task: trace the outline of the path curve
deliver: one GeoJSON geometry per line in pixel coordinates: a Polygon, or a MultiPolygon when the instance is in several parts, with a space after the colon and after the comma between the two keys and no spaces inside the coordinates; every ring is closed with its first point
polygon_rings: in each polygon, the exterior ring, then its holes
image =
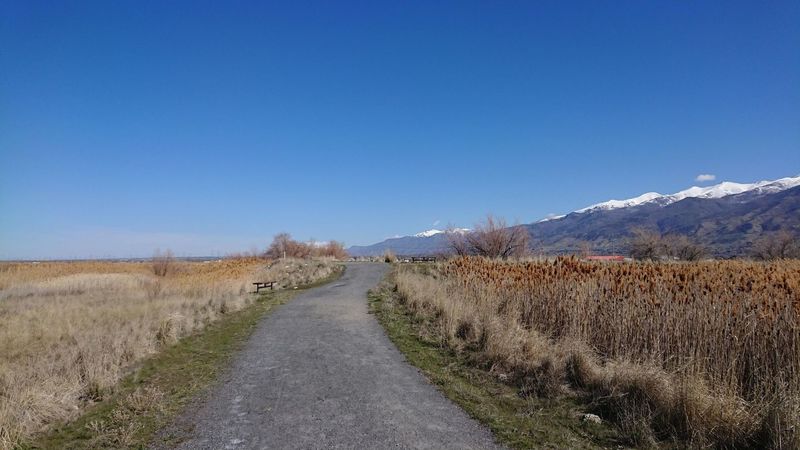
{"type": "Polygon", "coordinates": [[[231,368],[206,398],[176,421],[167,434],[185,434],[177,448],[188,449],[334,448],[497,448],[491,432],[470,418],[432,386],[403,356],[388,339],[379,323],[367,310],[366,292],[380,281],[388,268],[385,264],[351,263],[341,279],[327,285],[304,292],[271,313],[262,321],[242,351],[234,358],[231,368]]]}

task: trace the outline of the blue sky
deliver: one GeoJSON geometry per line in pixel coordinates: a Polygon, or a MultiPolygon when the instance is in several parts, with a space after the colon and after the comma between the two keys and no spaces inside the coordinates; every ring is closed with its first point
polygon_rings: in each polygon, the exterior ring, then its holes
{"type": "Polygon", "coordinates": [[[44,2],[7,0],[0,4],[0,258],[126,257],[151,255],[156,246],[182,255],[217,254],[266,246],[276,232],[289,231],[297,238],[338,239],[349,245],[371,243],[396,234],[408,234],[447,224],[469,226],[488,212],[525,223],[612,198],[628,198],[647,191],[674,192],[694,184],[699,173],[742,182],[798,175],[800,166],[800,2],[644,2],[640,1],[466,2],[225,2],[44,2]]]}

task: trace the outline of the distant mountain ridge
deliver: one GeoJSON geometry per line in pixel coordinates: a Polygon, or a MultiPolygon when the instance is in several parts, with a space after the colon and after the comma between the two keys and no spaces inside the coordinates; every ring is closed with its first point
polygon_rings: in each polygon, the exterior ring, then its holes
{"type": "Polygon", "coordinates": [[[783,191],[768,193],[748,192],[717,198],[688,197],[665,206],[651,203],[631,207],[569,214],[559,220],[535,223],[527,226],[532,238],[533,249],[546,253],[575,253],[583,243],[589,243],[592,250],[597,253],[623,254],[627,252],[627,241],[635,228],[656,230],[663,234],[679,234],[686,235],[707,248],[712,255],[723,257],[741,256],[749,253],[753,242],[765,233],[786,230],[800,235],[800,185],[783,191]]]}
{"type": "Polygon", "coordinates": [[[788,177],[775,180],[765,180],[754,183],[745,183],[723,182],[715,185],[704,187],[694,186],[674,194],[664,195],[655,192],[651,192],[626,200],[611,200],[574,211],[580,213],[601,210],[616,209],[637,206],[650,203],[656,203],[663,206],[688,198],[718,198],[750,192],[761,194],[778,192],[795,187],[800,185],[800,174],[796,177],[788,177]]]}
{"type": "Polygon", "coordinates": [[[352,246],[346,250],[350,255],[355,257],[376,256],[383,255],[388,249],[398,255],[411,256],[424,256],[448,252],[448,241],[445,233],[439,233],[428,236],[406,236],[394,238],[390,238],[375,244],[363,246],[352,246]]]}
{"type": "MultiPolygon", "coordinates": [[[[785,230],[800,234],[800,176],[749,183],[724,182],[706,187],[694,187],[669,195],[650,192],[627,200],[611,200],[586,207],[565,215],[548,218],[525,226],[531,232],[533,251],[549,254],[574,253],[587,243],[594,252],[619,254],[627,252],[627,241],[635,228],[648,228],[666,234],[684,234],[708,248],[713,255],[724,257],[747,254],[754,240],[766,232],[785,230]]],[[[446,234],[440,230],[430,230],[416,235],[389,239],[373,245],[352,247],[348,250],[352,256],[377,256],[389,249],[399,255],[428,255],[448,252],[448,242],[446,234]]]]}

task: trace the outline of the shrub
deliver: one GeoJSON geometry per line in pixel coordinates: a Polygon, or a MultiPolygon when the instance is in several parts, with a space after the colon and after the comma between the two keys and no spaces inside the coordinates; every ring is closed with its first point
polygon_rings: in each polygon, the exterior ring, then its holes
{"type": "Polygon", "coordinates": [[[466,232],[451,230],[447,232],[448,243],[452,252],[460,256],[474,255],[490,258],[519,258],[529,254],[530,236],[527,229],[521,225],[508,226],[504,219],[488,215],[484,221],[476,225],[472,231],[466,232]]]}
{"type": "Polygon", "coordinates": [[[174,265],[174,257],[171,251],[169,250],[162,254],[160,250],[156,250],[152,259],[152,267],[153,273],[157,276],[161,277],[165,277],[169,272],[171,272],[174,265]]]}
{"type": "Polygon", "coordinates": [[[316,257],[326,257],[340,260],[345,259],[349,256],[344,247],[343,243],[336,241],[329,241],[322,244],[312,244],[312,255],[316,257]]]}
{"type": "Polygon", "coordinates": [[[308,244],[300,242],[294,240],[289,233],[280,233],[274,237],[272,242],[264,255],[269,259],[292,258],[307,258],[311,256],[311,246],[308,244]]]}
{"type": "Polygon", "coordinates": [[[337,259],[346,259],[348,255],[344,248],[344,244],[334,240],[322,243],[315,242],[314,240],[307,242],[300,242],[293,239],[289,233],[280,233],[274,237],[273,241],[265,252],[264,256],[269,259],[294,258],[302,259],[313,257],[327,257],[337,259]]]}

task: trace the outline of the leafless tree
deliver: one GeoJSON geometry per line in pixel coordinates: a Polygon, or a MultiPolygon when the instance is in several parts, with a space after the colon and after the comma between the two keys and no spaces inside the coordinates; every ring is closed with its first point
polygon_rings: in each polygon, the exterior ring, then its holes
{"type": "Polygon", "coordinates": [[[337,259],[344,259],[348,257],[348,254],[345,249],[343,243],[333,240],[329,241],[323,245],[314,245],[312,252],[313,256],[325,257],[329,257],[337,259]]]}
{"type": "Polygon", "coordinates": [[[273,239],[273,241],[265,253],[265,256],[271,259],[277,259],[285,257],[300,258],[307,258],[311,256],[312,250],[311,246],[305,243],[296,241],[293,239],[289,233],[278,233],[273,239]]]}
{"type": "Polygon", "coordinates": [[[504,219],[488,215],[482,223],[477,224],[472,231],[463,234],[459,238],[456,233],[449,233],[450,247],[456,253],[462,255],[474,255],[492,258],[499,258],[503,259],[526,256],[529,252],[530,236],[526,228],[520,225],[508,226],[504,219]]]}
{"type": "Polygon", "coordinates": [[[463,230],[455,228],[451,226],[444,232],[447,239],[449,248],[456,256],[466,256],[470,254],[469,247],[466,236],[467,232],[463,230]]]}
{"type": "Polygon", "coordinates": [[[697,261],[702,259],[707,253],[705,247],[693,241],[686,235],[678,235],[668,235],[663,237],[663,244],[668,256],[684,261],[697,261]]]}
{"type": "Polygon", "coordinates": [[[630,241],[630,256],[635,259],[640,260],[658,260],[666,253],[666,249],[661,234],[644,228],[638,228],[633,230],[633,235],[630,241]]]}
{"type": "Polygon", "coordinates": [[[153,272],[156,276],[165,277],[168,273],[172,271],[174,263],[174,257],[172,252],[168,250],[162,254],[159,248],[154,253],[152,260],[152,268],[153,272]]]}
{"type": "Polygon", "coordinates": [[[278,259],[284,257],[290,242],[292,241],[291,235],[288,233],[279,233],[273,237],[273,241],[265,252],[267,257],[273,259],[278,259]]]}
{"type": "Polygon", "coordinates": [[[765,260],[771,260],[792,258],[796,258],[800,257],[800,245],[798,245],[798,240],[796,236],[787,230],[782,230],[775,233],[771,233],[763,236],[756,241],[753,246],[753,255],[756,259],[765,260]]]}

